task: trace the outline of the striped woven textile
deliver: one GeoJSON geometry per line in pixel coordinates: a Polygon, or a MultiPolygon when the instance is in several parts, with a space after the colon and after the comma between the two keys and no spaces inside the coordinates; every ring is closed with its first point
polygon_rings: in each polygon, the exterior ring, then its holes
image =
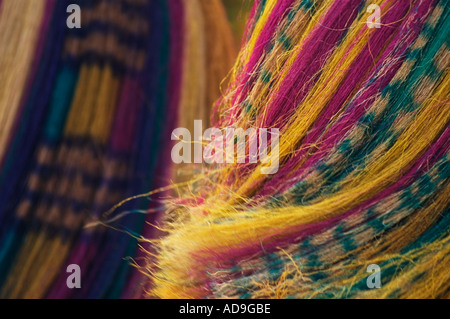
{"type": "Polygon", "coordinates": [[[450,3],[443,0],[256,0],[250,14],[241,49],[233,70],[230,84],[215,107],[218,116],[213,124],[218,128],[276,128],[280,129],[278,171],[270,176],[261,173],[264,163],[211,164],[181,195],[167,200],[163,230],[168,234],[153,243],[158,252],[142,270],[153,284],[147,296],[168,298],[450,298],[450,164],[450,3]],[[376,265],[380,268],[381,287],[375,290],[368,286],[368,265],[376,265]],[[368,5],[376,5],[380,10],[380,26],[373,28],[369,23],[372,13],[368,5]]]}
{"type": "Polygon", "coordinates": [[[145,255],[138,249],[138,236],[155,237],[154,228],[143,226],[159,218],[158,206],[165,193],[130,202],[122,207],[130,214],[107,226],[85,227],[93,222],[98,224],[111,218],[106,212],[121,200],[168,184],[174,174],[170,165],[170,136],[172,129],[195,114],[206,120],[210,119],[212,103],[220,96],[220,83],[231,68],[236,55],[235,42],[221,0],[76,0],[81,10],[81,28],[67,28],[69,0],[2,0],[0,4],[0,298],[140,298],[146,288],[146,279],[130,265],[130,258],[138,259],[145,255]],[[82,273],[81,289],[68,289],[66,267],[71,264],[79,265],[82,273]]]}

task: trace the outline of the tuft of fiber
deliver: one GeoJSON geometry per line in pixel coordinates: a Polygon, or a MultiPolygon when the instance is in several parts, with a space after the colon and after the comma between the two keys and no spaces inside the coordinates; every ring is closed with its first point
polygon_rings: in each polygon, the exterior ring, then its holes
{"type": "Polygon", "coordinates": [[[450,225],[449,221],[450,175],[450,41],[450,4],[442,0],[265,0],[256,0],[250,14],[241,49],[232,72],[230,82],[216,105],[215,127],[280,128],[279,154],[280,166],[275,175],[263,175],[260,169],[263,164],[219,164],[207,167],[179,197],[172,198],[167,205],[164,229],[167,235],[151,242],[156,248],[143,271],[152,283],[148,296],[166,298],[450,298],[450,225]],[[375,263],[381,267],[381,289],[368,289],[366,267],[375,263]],[[381,28],[369,28],[367,6],[374,3],[381,8],[381,28]]]}

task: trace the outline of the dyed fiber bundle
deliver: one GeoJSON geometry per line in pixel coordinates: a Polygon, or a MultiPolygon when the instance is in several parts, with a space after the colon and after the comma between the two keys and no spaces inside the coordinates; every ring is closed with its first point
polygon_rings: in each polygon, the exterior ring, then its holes
{"type": "Polygon", "coordinates": [[[208,166],[183,195],[168,201],[163,229],[168,235],[151,242],[158,249],[144,270],[153,284],[148,296],[171,298],[450,298],[450,216],[449,212],[450,144],[450,4],[444,0],[256,0],[250,15],[241,50],[233,70],[231,82],[216,106],[217,120],[214,124],[217,128],[279,128],[279,169],[274,175],[261,174],[262,163],[219,164],[208,166]],[[377,264],[381,270],[381,289],[370,289],[367,285],[367,266],[377,264]],[[370,4],[378,5],[381,11],[380,27],[370,28],[367,22],[372,13],[367,11],[370,4]]]}
{"type": "Polygon", "coordinates": [[[0,298],[96,298],[141,297],[144,288],[142,275],[131,267],[126,257],[140,257],[136,239],[122,231],[153,238],[152,228],[144,229],[145,221],[153,222],[159,214],[142,214],[159,200],[157,196],[128,203],[123,207],[132,213],[108,225],[123,232],[103,227],[84,227],[90,223],[107,220],[111,217],[104,213],[113,205],[128,197],[168,183],[172,174],[167,158],[170,154],[170,144],[165,139],[182,118],[192,112],[206,119],[212,104],[219,96],[219,84],[229,71],[235,58],[234,42],[224,9],[219,0],[76,0],[81,10],[81,28],[68,28],[66,21],[69,15],[66,11],[72,0],[2,0],[0,7],[0,298]],[[66,267],[71,264],[80,265],[83,281],[80,289],[68,289],[66,267]]]}

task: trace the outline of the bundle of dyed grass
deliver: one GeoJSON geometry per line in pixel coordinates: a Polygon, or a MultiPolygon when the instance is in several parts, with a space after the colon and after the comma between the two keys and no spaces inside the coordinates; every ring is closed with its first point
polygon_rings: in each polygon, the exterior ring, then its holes
{"type": "Polygon", "coordinates": [[[149,295],[164,298],[319,298],[323,297],[350,298],[380,297],[387,298],[450,298],[450,216],[449,212],[450,62],[450,4],[443,0],[256,0],[252,9],[242,47],[232,75],[232,82],[217,104],[217,128],[279,128],[279,171],[272,175],[261,174],[262,164],[236,163],[211,166],[190,185],[188,191],[168,202],[164,227],[168,235],[152,242],[158,249],[156,260],[152,257],[144,270],[154,284],[149,295]],[[367,268],[371,263],[380,266],[381,289],[369,289],[367,268]],[[370,23],[372,13],[366,10],[372,4],[379,6],[381,14],[379,28],[370,23]]]}
{"type": "MultiPolygon", "coordinates": [[[[170,143],[165,139],[182,118],[178,114],[208,118],[212,103],[219,97],[219,84],[232,66],[234,58],[234,40],[220,0],[76,0],[81,10],[81,28],[67,28],[68,6],[74,1],[62,0],[2,0],[0,6],[0,295],[4,298],[82,298],[137,297],[143,295],[142,275],[133,269],[124,258],[139,255],[136,240],[128,234],[103,227],[84,228],[92,221],[110,220],[102,214],[122,199],[168,183],[170,176],[170,143]],[[80,265],[82,284],[80,289],[69,289],[66,283],[69,264],[80,265]]],[[[108,225],[152,239],[152,228],[144,229],[145,220],[153,221],[158,214],[138,214],[155,204],[159,197],[153,197],[151,205],[147,199],[128,203],[124,208],[134,213],[108,225]]]]}

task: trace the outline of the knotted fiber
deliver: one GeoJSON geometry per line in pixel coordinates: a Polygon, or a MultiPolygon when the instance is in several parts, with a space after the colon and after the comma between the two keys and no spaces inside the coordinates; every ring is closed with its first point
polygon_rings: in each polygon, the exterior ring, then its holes
{"type": "Polygon", "coordinates": [[[95,298],[141,297],[145,288],[146,279],[131,266],[127,258],[139,258],[138,242],[134,237],[144,235],[148,239],[155,235],[152,228],[144,228],[146,221],[153,222],[158,219],[158,213],[145,214],[164,194],[128,203],[124,208],[131,213],[106,227],[98,225],[110,219],[107,210],[123,199],[168,184],[173,174],[168,159],[171,144],[166,139],[182,118],[192,112],[208,118],[213,101],[219,97],[218,84],[212,88],[207,83],[219,84],[227,74],[235,57],[233,36],[221,2],[206,0],[82,0],[75,2],[81,7],[81,29],[69,29],[66,24],[68,6],[74,1],[62,0],[0,0],[0,297],[5,298],[95,298]],[[81,289],[68,289],[66,266],[76,263],[81,268],[82,284],[81,289]],[[88,227],[94,221],[98,227],[88,227]]]}
{"type": "Polygon", "coordinates": [[[280,128],[279,169],[274,175],[263,175],[260,169],[264,164],[220,164],[209,166],[183,192],[183,185],[174,185],[182,195],[166,201],[165,222],[161,227],[168,234],[158,240],[148,240],[157,248],[142,271],[153,285],[147,296],[166,298],[450,298],[449,158],[450,116],[450,6],[447,1],[431,0],[342,0],[256,0],[250,13],[241,49],[231,74],[231,80],[215,107],[217,128],[280,128]],[[381,289],[370,289],[367,285],[367,266],[377,263],[381,270],[381,289]],[[371,13],[366,10],[371,3],[381,8],[381,28],[369,28],[367,22],[371,13]]]}

